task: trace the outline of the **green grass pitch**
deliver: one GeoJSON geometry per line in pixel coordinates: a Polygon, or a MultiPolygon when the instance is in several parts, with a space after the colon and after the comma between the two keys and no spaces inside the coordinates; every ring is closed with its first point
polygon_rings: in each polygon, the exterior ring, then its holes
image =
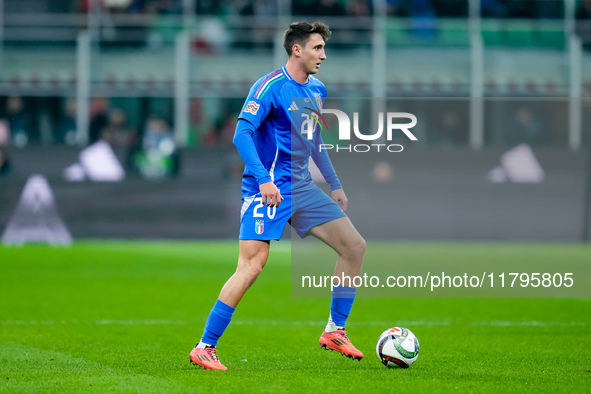
{"type": "MultiPolygon", "coordinates": [[[[0,248],[0,392],[74,392],[87,391],[130,392],[319,392],[451,392],[591,392],[591,299],[357,299],[347,326],[349,337],[366,356],[360,363],[320,349],[318,340],[329,313],[329,299],[290,299],[290,253],[286,243],[273,244],[270,259],[260,278],[244,298],[217,349],[228,371],[205,371],[189,364],[188,354],[202,332],[203,325],[223,283],[234,272],[238,242],[81,242],[68,249],[37,245],[20,248],[0,248]],[[389,370],[380,364],[375,354],[375,342],[382,331],[396,324],[410,328],[418,337],[422,348],[417,362],[408,370],[389,370]]],[[[467,246],[460,244],[447,244],[439,251],[436,244],[429,244],[436,259],[467,246]]],[[[573,250],[590,255],[591,248],[578,245],[542,245],[538,248],[573,250]]],[[[400,262],[412,255],[416,244],[400,244],[397,249],[400,262]]],[[[512,251],[527,259],[529,248],[512,245],[512,251]]],[[[470,246],[498,250],[502,244],[470,246]]]]}

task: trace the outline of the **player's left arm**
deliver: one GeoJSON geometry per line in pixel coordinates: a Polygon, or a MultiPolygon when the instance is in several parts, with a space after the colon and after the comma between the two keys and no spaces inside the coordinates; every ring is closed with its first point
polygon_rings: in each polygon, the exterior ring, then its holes
{"type": "Polygon", "coordinates": [[[348,200],[342,188],[331,191],[331,195],[332,199],[338,204],[340,205],[342,210],[345,211],[347,210],[348,200]]]}
{"type": "MultiPolygon", "coordinates": [[[[331,188],[331,198],[340,206],[343,211],[346,211],[348,203],[348,199],[345,194],[344,190],[331,162],[328,154],[326,150],[321,150],[320,147],[324,144],[321,133],[321,129],[319,127],[314,134],[314,145],[311,156],[314,162],[320,171],[324,178],[331,188]]],[[[322,91],[321,95],[322,99],[322,104],[319,109],[323,108],[326,100],[327,92],[326,87],[322,84],[322,91]]]]}
{"type": "Polygon", "coordinates": [[[346,196],[326,150],[320,150],[320,146],[324,143],[320,134],[320,130],[315,131],[315,143],[311,155],[314,162],[320,171],[326,181],[330,186],[332,191],[331,196],[334,201],[341,206],[344,212],[347,208],[348,200],[346,196]]]}

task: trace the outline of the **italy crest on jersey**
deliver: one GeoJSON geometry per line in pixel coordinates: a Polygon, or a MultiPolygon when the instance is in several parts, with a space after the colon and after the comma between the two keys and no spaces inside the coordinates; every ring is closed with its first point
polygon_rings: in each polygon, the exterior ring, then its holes
{"type": "Polygon", "coordinates": [[[259,235],[263,233],[264,229],[264,221],[262,220],[257,220],[255,223],[255,233],[259,235]]]}
{"type": "Polygon", "coordinates": [[[318,110],[322,110],[322,97],[317,97],[319,96],[315,97],[316,102],[318,110]]]}

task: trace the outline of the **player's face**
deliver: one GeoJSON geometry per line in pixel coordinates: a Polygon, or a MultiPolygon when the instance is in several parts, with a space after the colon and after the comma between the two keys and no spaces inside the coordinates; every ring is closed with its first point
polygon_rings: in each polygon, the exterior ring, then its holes
{"type": "Polygon", "coordinates": [[[301,51],[301,63],[306,74],[316,74],[318,71],[322,61],[326,59],[325,50],[325,43],[321,35],[317,33],[311,35],[308,41],[305,46],[301,51]]]}

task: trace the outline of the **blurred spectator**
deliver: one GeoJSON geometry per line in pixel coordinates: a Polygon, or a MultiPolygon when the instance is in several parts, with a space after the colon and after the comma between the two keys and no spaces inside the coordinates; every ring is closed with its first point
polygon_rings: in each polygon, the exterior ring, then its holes
{"type": "MultiPolygon", "coordinates": [[[[564,0],[480,0],[481,13],[482,17],[501,18],[507,17],[514,18],[535,18],[554,19],[564,17],[564,0]]],[[[331,16],[371,16],[372,12],[373,0],[303,0],[299,1],[291,1],[292,15],[331,16]]],[[[234,15],[276,15],[279,0],[195,0],[195,10],[197,15],[207,15],[224,16],[229,14],[234,15]]],[[[183,10],[183,0],[99,0],[102,8],[113,13],[126,12],[132,14],[181,14],[183,10]]],[[[468,17],[469,0],[429,0],[435,16],[444,18],[453,17],[468,17]]],[[[386,0],[387,11],[388,15],[409,16],[416,11],[416,0],[386,0]]],[[[82,0],[80,8],[87,12],[90,0],[82,0]]]]}
{"type": "Polygon", "coordinates": [[[239,118],[239,113],[235,113],[226,117],[223,123],[221,130],[221,142],[223,146],[228,147],[233,147],[233,139],[236,128],[237,122],[238,116],[239,118]]]}
{"type": "Polygon", "coordinates": [[[277,0],[248,0],[242,8],[240,12],[241,15],[250,16],[260,16],[264,17],[277,15],[277,0]]]}
{"type": "Polygon", "coordinates": [[[158,179],[177,174],[179,170],[179,154],[173,134],[169,126],[165,120],[158,116],[152,115],[147,121],[143,139],[143,150],[135,154],[134,161],[137,168],[144,177],[151,179],[158,179]]]}
{"type": "Polygon", "coordinates": [[[583,0],[579,5],[578,9],[576,11],[576,19],[591,19],[591,0],[583,0]]]}
{"type": "Polygon", "coordinates": [[[360,17],[366,17],[372,15],[372,11],[368,0],[351,0],[347,5],[347,13],[349,16],[360,17]]]}
{"type": "Polygon", "coordinates": [[[104,98],[92,98],[90,105],[90,114],[89,137],[89,143],[91,144],[98,141],[100,137],[100,134],[104,128],[106,128],[108,124],[108,108],[109,106],[108,101],[104,98]]]}
{"type": "Polygon", "coordinates": [[[100,4],[111,12],[114,13],[120,13],[125,11],[129,6],[132,1],[133,0],[100,0],[100,4]]]}
{"type": "Polygon", "coordinates": [[[9,126],[7,121],[3,119],[0,119],[0,147],[7,146],[9,145],[10,141],[10,131],[9,126]]]}
{"type": "Polygon", "coordinates": [[[76,104],[76,100],[72,98],[66,100],[65,106],[64,113],[60,121],[60,125],[59,129],[60,133],[61,141],[68,145],[72,146],[76,144],[76,136],[77,128],[76,117],[77,109],[76,104]]]}
{"type": "Polygon", "coordinates": [[[29,135],[30,119],[24,108],[24,103],[21,97],[15,96],[7,98],[7,115],[10,131],[12,142],[18,147],[23,147],[27,145],[29,141],[29,135]]]}
{"type": "Polygon", "coordinates": [[[374,166],[371,172],[371,176],[374,182],[381,183],[386,183],[391,182],[394,176],[394,170],[392,164],[386,161],[378,161],[374,166]]]}
{"type": "Polygon", "coordinates": [[[131,0],[131,1],[127,7],[127,13],[132,14],[141,14],[145,11],[145,7],[147,2],[147,0],[131,0]]]}
{"type": "Polygon", "coordinates": [[[264,48],[268,49],[273,47],[274,33],[274,27],[269,25],[268,23],[262,23],[264,19],[268,19],[276,15],[278,11],[277,6],[277,0],[248,0],[240,11],[240,15],[245,16],[253,16],[261,19],[260,23],[253,23],[248,27],[242,29],[243,36],[240,40],[240,46],[247,47],[264,48]]]}
{"type": "Polygon", "coordinates": [[[310,0],[307,1],[305,0],[301,1],[292,1],[291,4],[291,13],[294,15],[309,15],[313,12],[311,9],[311,4],[314,2],[310,0]]]}
{"type": "MultiPolygon", "coordinates": [[[[74,0],[50,0],[52,1],[47,1],[47,5],[49,13],[50,12],[63,13],[68,13],[71,9],[72,3],[74,3],[74,0]]],[[[35,12],[39,12],[39,4],[37,4],[37,6],[35,10],[35,12]]]]}
{"type": "Polygon", "coordinates": [[[107,6],[112,13],[116,13],[125,12],[129,14],[146,14],[150,15],[154,14],[169,15],[183,14],[183,4],[182,0],[103,0],[103,2],[107,1],[109,3],[107,6]]]}
{"type": "Polygon", "coordinates": [[[481,16],[487,18],[503,18],[507,16],[507,10],[506,1],[502,0],[482,0],[480,5],[481,9],[481,16]]]}
{"type": "Polygon", "coordinates": [[[182,0],[158,0],[154,2],[155,8],[157,13],[161,15],[179,15],[183,13],[182,0]]]}
{"type": "Polygon", "coordinates": [[[564,17],[564,4],[563,0],[481,0],[481,16],[487,18],[505,18],[528,19],[555,19],[564,17]]]}
{"type": "Polygon", "coordinates": [[[586,50],[591,50],[591,0],[583,0],[576,12],[575,19],[576,17],[576,32],[580,37],[586,50]]]}
{"type": "Polygon", "coordinates": [[[223,136],[223,127],[224,119],[216,119],[213,123],[207,130],[207,132],[203,135],[202,142],[203,146],[210,147],[217,146],[222,144],[223,136]]]}
{"type": "Polygon", "coordinates": [[[323,16],[346,16],[346,11],[342,4],[339,3],[338,0],[315,0],[310,6],[310,15],[323,16]]]}
{"type": "Polygon", "coordinates": [[[433,127],[429,127],[427,139],[429,144],[434,145],[446,145],[450,146],[456,141],[456,137],[459,133],[459,120],[456,112],[449,110],[443,113],[439,121],[436,121],[433,127]]]}
{"type": "Polygon", "coordinates": [[[227,9],[237,6],[238,1],[226,0],[227,1],[211,0],[196,0],[196,15],[217,15],[221,16],[226,14],[228,10],[227,9]]]}
{"type": "MultiPolygon", "coordinates": [[[[437,36],[437,19],[432,0],[388,0],[388,14],[411,19],[410,24],[410,33],[419,38],[431,38],[437,36]]],[[[453,14],[458,12],[451,10],[446,10],[444,11],[453,14]]],[[[454,0],[453,4],[457,4],[454,0]]]]}
{"type": "MultiPolygon", "coordinates": [[[[123,13],[134,14],[178,14],[182,13],[182,0],[98,0],[97,5],[105,12],[112,14],[119,14],[123,13]]],[[[84,12],[89,11],[92,0],[83,0],[81,8],[84,12]]]]}
{"type": "Polygon", "coordinates": [[[438,17],[447,18],[464,17],[468,17],[468,0],[431,0],[433,11],[434,9],[434,14],[438,17]]]}
{"type": "Polygon", "coordinates": [[[230,37],[223,22],[217,18],[209,17],[201,21],[199,29],[199,34],[193,39],[192,46],[195,50],[201,54],[212,54],[225,51],[228,47],[230,42],[230,37]]]}
{"type": "Polygon", "coordinates": [[[244,170],[244,163],[242,159],[239,154],[235,153],[230,153],[224,158],[223,175],[224,179],[232,179],[241,180],[244,170]]]}
{"type": "Polygon", "coordinates": [[[402,0],[386,0],[386,11],[388,15],[399,15],[399,12],[401,5],[402,0]]]}
{"type": "Polygon", "coordinates": [[[208,147],[218,146],[228,148],[233,148],[233,139],[239,113],[232,113],[221,118],[211,127],[208,132],[203,135],[202,144],[208,147]]]}
{"type": "Polygon", "coordinates": [[[3,146],[8,146],[10,139],[10,133],[9,129],[8,124],[5,120],[0,120],[0,177],[8,174],[10,170],[10,162],[8,157],[4,150],[3,146]]]}
{"type": "Polygon", "coordinates": [[[191,144],[199,144],[204,141],[202,141],[202,134],[204,130],[209,130],[211,127],[211,123],[210,119],[206,115],[206,111],[204,107],[203,99],[199,98],[194,98],[190,100],[189,120],[191,132],[190,139],[191,137],[191,144]]]}
{"type": "Polygon", "coordinates": [[[437,22],[434,10],[430,0],[411,0],[411,11],[409,16],[412,18],[411,23],[411,31],[414,36],[421,38],[431,38],[437,36],[437,22]]]}
{"type": "Polygon", "coordinates": [[[215,126],[211,128],[204,134],[203,133],[202,142],[203,146],[208,147],[212,147],[217,145],[221,138],[220,139],[221,129],[215,126]]]}
{"type": "Polygon", "coordinates": [[[0,146],[0,177],[2,177],[8,175],[11,169],[10,161],[7,155],[4,151],[0,146]]]}
{"type": "Polygon", "coordinates": [[[539,5],[538,1],[534,0],[519,0],[517,1],[513,0],[508,3],[508,16],[512,18],[537,18],[539,15],[539,5]]]}
{"type": "Polygon", "coordinates": [[[123,110],[117,108],[112,110],[111,110],[108,116],[108,124],[101,132],[100,139],[106,141],[113,147],[123,147],[128,148],[132,146],[136,135],[135,131],[128,127],[127,123],[126,116],[123,110]]]}
{"type": "Polygon", "coordinates": [[[560,19],[564,18],[564,0],[538,0],[539,4],[538,6],[539,12],[539,18],[546,19],[560,19]]]}
{"type": "Polygon", "coordinates": [[[153,114],[147,121],[145,131],[143,137],[143,145],[144,149],[149,151],[162,149],[167,153],[171,144],[174,148],[175,144],[172,132],[167,123],[164,119],[153,114]],[[164,147],[161,146],[164,142],[164,147]]]}
{"type": "Polygon", "coordinates": [[[542,124],[539,119],[535,117],[531,109],[527,107],[518,107],[515,112],[515,116],[512,127],[507,128],[508,135],[507,142],[514,145],[525,143],[532,145],[540,142],[543,132],[542,124]]]}
{"type": "Polygon", "coordinates": [[[50,11],[50,6],[48,1],[32,1],[15,0],[11,1],[3,1],[3,11],[9,13],[19,12],[23,13],[46,12],[50,11]]]}
{"type": "Polygon", "coordinates": [[[389,12],[396,16],[405,17],[405,18],[412,17],[422,17],[426,13],[432,14],[433,16],[435,15],[433,2],[437,0],[388,0],[388,8],[389,12]]]}

